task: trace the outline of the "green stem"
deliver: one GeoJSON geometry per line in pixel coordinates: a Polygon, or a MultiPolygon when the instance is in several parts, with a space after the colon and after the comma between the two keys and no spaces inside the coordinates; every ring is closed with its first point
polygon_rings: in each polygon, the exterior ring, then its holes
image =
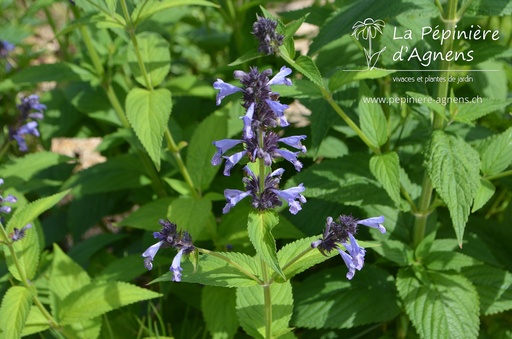
{"type": "Polygon", "coordinates": [[[512,175],[512,170],[508,170],[508,171],[501,172],[501,173],[484,177],[484,179],[491,180],[489,181],[494,180],[508,176],[512,175]]]}
{"type": "Polygon", "coordinates": [[[270,339],[272,336],[272,309],[271,292],[270,290],[271,284],[268,279],[267,266],[265,262],[261,259],[261,264],[263,280],[265,283],[262,285],[264,294],[264,298],[265,320],[265,338],[270,339]]]}
{"type": "MultiPolygon", "coordinates": [[[[282,266],[282,270],[283,272],[289,267],[296,262],[301,258],[313,250],[315,249],[311,247],[309,247],[307,248],[298,254],[288,262],[284,265],[282,266]]],[[[269,282],[269,284],[272,284],[277,277],[279,276],[278,273],[274,273],[269,282]]]]}
{"type": "Polygon", "coordinates": [[[227,257],[217,252],[212,251],[205,249],[196,247],[200,253],[201,253],[213,256],[225,261],[230,265],[238,269],[239,271],[255,281],[262,286],[265,282],[263,281],[243,267],[238,264],[227,257]]]}
{"type": "Polygon", "coordinates": [[[185,181],[189,187],[193,197],[199,199],[200,195],[196,189],[192,179],[186,166],[181,156],[179,148],[176,144],[168,128],[167,127],[164,133],[168,145],[168,149],[172,154],[185,181]]]}
{"type": "MultiPolygon", "coordinates": [[[[430,206],[433,193],[433,186],[426,172],[423,181],[422,192],[417,212],[415,215],[415,220],[413,234],[413,242],[415,247],[422,241],[425,235],[427,220],[430,213],[430,206]]],[[[452,31],[458,20],[457,15],[457,8],[458,0],[449,0],[447,17],[442,19],[445,23],[445,29],[452,31]]],[[[437,92],[437,98],[447,97],[448,93],[448,81],[438,83],[437,92]]],[[[443,117],[433,111],[433,120],[432,127],[435,131],[443,128],[443,117]]],[[[451,62],[443,59],[440,69],[441,69],[440,76],[447,78],[450,70],[451,62]]],[[[453,48],[453,36],[450,37],[443,46],[443,55],[444,55],[453,48]]]]}
{"type": "Polygon", "coordinates": [[[9,148],[11,143],[8,141],[6,141],[3,146],[1,150],[0,151],[0,159],[1,161],[4,155],[5,155],[9,148]]]}

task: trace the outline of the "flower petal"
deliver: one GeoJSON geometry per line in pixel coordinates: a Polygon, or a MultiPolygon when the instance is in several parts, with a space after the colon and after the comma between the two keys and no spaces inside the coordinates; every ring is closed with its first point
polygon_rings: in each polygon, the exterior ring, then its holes
{"type": "Polygon", "coordinates": [[[232,208],[240,201],[246,197],[251,194],[251,191],[247,191],[247,192],[239,190],[233,189],[226,189],[225,191],[224,189],[224,194],[227,200],[227,202],[224,208],[223,209],[223,213],[225,214],[229,212],[231,208],[232,208]]]}
{"type": "Polygon", "coordinates": [[[141,256],[145,258],[144,263],[145,267],[150,271],[153,267],[152,261],[163,243],[163,241],[159,241],[159,242],[149,247],[141,256]]]}
{"type": "Polygon", "coordinates": [[[222,161],[222,160],[221,156],[227,151],[237,145],[243,142],[243,140],[229,139],[222,139],[224,140],[214,141],[213,144],[217,149],[217,151],[212,158],[211,162],[213,166],[215,166],[219,165],[222,161]]]}
{"type": "Polygon", "coordinates": [[[296,170],[299,171],[301,170],[303,166],[301,162],[297,160],[297,154],[300,152],[295,153],[288,150],[282,149],[276,149],[275,152],[276,153],[283,158],[293,164],[296,170]]]}
{"type": "Polygon", "coordinates": [[[242,91],[242,89],[236,86],[226,83],[222,80],[218,78],[216,82],[214,82],[213,87],[219,91],[216,97],[216,105],[220,105],[222,99],[229,95],[230,95],[239,91],[242,91]]]}
{"type": "Polygon", "coordinates": [[[233,167],[244,157],[247,152],[246,150],[243,151],[239,152],[232,155],[228,157],[223,157],[227,160],[226,161],[225,167],[223,173],[226,176],[230,176],[230,172],[233,167]]]}
{"type": "Polygon", "coordinates": [[[354,264],[351,256],[345,252],[338,248],[337,249],[343,260],[345,264],[349,270],[346,275],[347,279],[351,280],[353,277],[355,273],[355,270],[356,268],[354,264]]]}
{"type": "Polygon", "coordinates": [[[306,147],[302,145],[301,140],[306,139],[307,135],[296,135],[298,136],[293,136],[282,138],[281,137],[278,141],[283,143],[300,150],[303,152],[301,153],[306,153],[306,147]]]}
{"type": "Polygon", "coordinates": [[[285,127],[290,125],[289,124],[284,115],[284,110],[285,110],[290,107],[289,106],[285,104],[281,104],[280,102],[271,100],[269,99],[265,99],[265,101],[269,106],[274,113],[275,113],[281,127],[285,127]]]}
{"type": "Polygon", "coordinates": [[[363,225],[370,227],[379,229],[379,230],[382,234],[386,233],[386,229],[385,228],[382,224],[385,220],[384,216],[380,216],[378,217],[374,217],[358,221],[357,223],[363,225]]]}
{"type": "Polygon", "coordinates": [[[172,281],[180,282],[181,280],[181,272],[182,270],[181,265],[181,261],[184,250],[185,249],[181,249],[174,258],[171,265],[170,270],[173,274],[174,275],[172,281]]]}
{"type": "Polygon", "coordinates": [[[280,70],[267,84],[268,85],[282,84],[286,85],[291,86],[292,84],[291,80],[285,77],[292,73],[291,69],[285,66],[283,66],[280,70]]]}
{"type": "Polygon", "coordinates": [[[249,139],[253,137],[252,125],[254,110],[255,105],[256,104],[252,103],[247,110],[246,114],[242,118],[244,126],[243,131],[244,138],[249,139]]]}

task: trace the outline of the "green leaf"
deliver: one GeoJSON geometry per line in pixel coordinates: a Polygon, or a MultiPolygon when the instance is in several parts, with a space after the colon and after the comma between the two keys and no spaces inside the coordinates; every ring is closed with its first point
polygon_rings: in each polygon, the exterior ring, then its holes
{"type": "MultiPolygon", "coordinates": [[[[237,288],[236,293],[236,307],[239,320],[241,325],[245,332],[254,338],[265,338],[265,333],[266,315],[264,297],[264,289],[260,284],[245,288],[237,288]]],[[[273,338],[276,338],[290,331],[288,325],[292,315],[293,307],[292,287],[289,281],[282,283],[275,283],[271,284],[269,290],[272,307],[272,320],[271,329],[273,338]]]]}
{"type": "Polygon", "coordinates": [[[400,193],[400,167],[398,154],[395,152],[391,152],[386,154],[373,156],[370,160],[370,169],[372,173],[382,185],[391,198],[395,203],[398,208],[401,204],[400,193]]]}
{"type": "Polygon", "coordinates": [[[72,292],[62,300],[62,306],[58,312],[58,316],[61,320],[60,324],[64,325],[94,318],[113,310],[132,303],[159,297],[161,294],[126,283],[122,282],[113,282],[97,281],[84,286],[72,292]]]}
{"type": "MultiPolygon", "coordinates": [[[[136,35],[139,53],[145,68],[148,80],[152,87],[156,87],[165,79],[170,69],[171,56],[169,50],[170,49],[169,44],[165,39],[158,34],[153,32],[143,32],[136,35]]],[[[149,89],[150,87],[146,82],[146,80],[138,62],[137,54],[134,45],[130,44],[128,51],[127,60],[137,82],[141,85],[149,89]]]]}
{"type": "Polygon", "coordinates": [[[106,0],[106,3],[108,8],[110,12],[111,13],[115,13],[117,4],[117,0],[106,0]]]}
{"type": "Polygon", "coordinates": [[[457,105],[457,113],[453,116],[453,120],[456,121],[466,123],[472,125],[472,121],[480,118],[488,114],[502,109],[506,107],[512,103],[512,100],[501,100],[497,99],[481,98],[481,102],[469,103],[462,103],[457,105]]]}
{"type": "Polygon", "coordinates": [[[332,93],[344,85],[349,83],[355,81],[366,79],[376,79],[384,77],[395,72],[395,70],[376,69],[368,70],[367,69],[355,71],[349,71],[341,69],[337,71],[330,77],[329,82],[329,88],[332,93]]]}
{"type": "Polygon", "coordinates": [[[206,326],[211,335],[215,339],[226,339],[233,338],[238,328],[238,320],[236,314],[236,295],[234,289],[210,286],[206,286],[202,289],[201,308],[206,324],[206,326]]]}
{"type": "Polygon", "coordinates": [[[450,135],[440,131],[434,131],[427,155],[427,161],[426,165],[428,174],[436,191],[446,204],[449,210],[459,245],[461,245],[465,226],[470,212],[470,208],[477,191],[480,184],[480,178],[479,174],[480,160],[477,152],[463,140],[455,136],[450,135]]]}
{"type": "Polygon", "coordinates": [[[505,170],[512,162],[512,126],[504,132],[498,135],[492,136],[487,142],[481,152],[482,166],[482,171],[485,175],[490,176],[498,174],[505,170]]]}
{"type": "MultiPolygon", "coordinates": [[[[320,251],[311,247],[311,243],[321,238],[318,236],[314,236],[312,237],[304,238],[288,244],[281,248],[277,254],[280,265],[287,280],[313,266],[325,261],[339,253],[336,251],[332,251],[326,256],[322,255],[320,251]],[[303,254],[304,250],[308,253],[303,254]],[[299,259],[295,258],[299,257],[299,259]]],[[[279,276],[277,281],[283,281],[279,276]]]]}
{"type": "Polygon", "coordinates": [[[366,324],[383,322],[391,320],[401,312],[396,296],[396,291],[393,281],[393,277],[383,270],[370,266],[365,266],[361,271],[357,272],[353,280],[347,280],[344,275],[345,267],[341,258],[337,258],[339,262],[339,267],[321,271],[303,281],[301,284],[294,285],[295,301],[295,307],[292,325],[300,327],[313,328],[329,328],[333,329],[350,328],[366,324]]]}
{"type": "MultiPolygon", "coordinates": [[[[191,262],[186,261],[181,264],[182,270],[182,282],[197,283],[211,286],[228,287],[245,287],[257,284],[257,282],[238,268],[241,268],[250,274],[257,277],[259,269],[255,259],[241,253],[230,253],[216,252],[216,256],[206,254],[200,255],[195,270],[191,262]],[[220,259],[220,256],[227,260],[220,259]],[[230,261],[229,264],[226,260],[230,261]]],[[[163,281],[172,281],[173,277],[173,273],[167,272],[167,273],[152,281],[152,283],[163,281]]]]}
{"type": "Polygon", "coordinates": [[[22,332],[22,336],[26,336],[32,334],[45,331],[49,326],[47,319],[35,305],[32,305],[27,319],[26,320],[25,325],[22,332]]]}
{"type": "Polygon", "coordinates": [[[216,151],[215,147],[212,142],[227,138],[227,116],[220,111],[216,111],[201,122],[194,132],[189,145],[186,159],[187,167],[194,183],[198,187],[202,189],[207,189],[221,166],[212,166],[211,160],[216,151]]]}
{"type": "MultiPolygon", "coordinates": [[[[70,191],[65,191],[37,200],[29,204],[22,209],[17,210],[9,221],[6,229],[8,233],[13,232],[14,228],[21,229],[31,222],[33,228],[26,230],[24,238],[13,243],[13,248],[16,253],[18,259],[18,263],[28,279],[33,279],[37,270],[38,266],[40,250],[39,246],[38,233],[34,228],[33,222],[43,213],[59,202],[70,191]]],[[[10,273],[17,279],[21,281],[21,277],[11,255],[10,251],[5,251],[6,259],[10,273]]]]}
{"type": "Polygon", "coordinates": [[[15,187],[22,183],[29,181],[34,175],[41,171],[70,160],[71,158],[51,152],[40,152],[36,153],[28,154],[21,158],[17,158],[13,161],[4,164],[1,168],[2,177],[5,182],[2,186],[2,190],[9,187],[15,187]]]}
{"type": "Polygon", "coordinates": [[[476,193],[474,200],[473,206],[471,211],[472,213],[478,210],[484,206],[491,198],[494,195],[496,188],[490,181],[484,178],[480,178],[480,185],[476,193]]]}
{"type": "Polygon", "coordinates": [[[256,49],[252,49],[241,56],[234,61],[227,65],[230,66],[234,66],[242,64],[248,61],[260,58],[264,56],[265,55],[261,53],[256,49]]]}
{"type": "Polygon", "coordinates": [[[158,89],[151,91],[139,88],[134,88],[128,94],[126,100],[126,105],[127,117],[137,136],[155,164],[158,170],[160,169],[160,153],[162,146],[162,140],[172,108],[172,101],[170,91],[164,88],[158,89]]]}
{"type": "Polygon", "coordinates": [[[280,267],[276,252],[276,247],[275,240],[271,232],[274,227],[278,224],[279,219],[275,212],[271,211],[253,211],[249,213],[248,224],[248,231],[250,239],[259,256],[278,274],[285,279],[285,276],[280,267]]]}
{"type": "Polygon", "coordinates": [[[412,249],[406,244],[400,241],[387,239],[386,241],[381,242],[381,246],[377,246],[372,248],[374,251],[378,253],[385,258],[396,263],[400,266],[406,266],[411,265],[414,261],[414,253],[412,249]]]}
{"type": "Polygon", "coordinates": [[[211,7],[217,7],[219,6],[209,1],[203,0],[166,0],[162,1],[154,0],[148,0],[150,1],[140,2],[132,13],[131,18],[134,23],[137,24],[155,14],[164,10],[174,7],[191,5],[195,5],[211,7]]]}
{"type": "Polygon", "coordinates": [[[114,28],[125,29],[126,27],[126,22],[124,18],[119,14],[118,13],[110,14],[102,13],[98,13],[92,17],[92,21],[96,23],[96,27],[100,29],[109,28],[114,28]]]}
{"type": "Polygon", "coordinates": [[[3,297],[1,306],[0,307],[0,332],[4,338],[20,338],[26,321],[29,315],[30,309],[32,302],[32,292],[23,286],[12,286],[7,291],[3,297]]]}
{"type": "Polygon", "coordinates": [[[324,87],[323,80],[321,74],[312,58],[302,55],[296,59],[294,63],[290,65],[309,79],[318,86],[322,88],[324,87]]]}
{"type": "Polygon", "coordinates": [[[137,188],[149,184],[150,182],[146,175],[144,167],[137,156],[128,154],[112,158],[103,163],[98,164],[78,173],[74,175],[64,184],[64,188],[73,187],[73,193],[77,195],[99,193],[122,190],[132,188],[137,188]]]}
{"type": "Polygon", "coordinates": [[[396,283],[399,294],[405,307],[406,312],[421,338],[457,338],[462,336],[469,339],[478,337],[479,323],[479,308],[478,295],[474,286],[462,275],[427,271],[420,274],[421,280],[415,274],[411,268],[399,270],[396,283]]]}
{"type": "Polygon", "coordinates": [[[208,234],[206,234],[205,229],[207,225],[207,222],[211,212],[211,201],[203,198],[199,199],[196,199],[188,197],[181,197],[174,200],[170,205],[167,213],[167,217],[178,225],[180,228],[189,232],[194,240],[204,240],[209,239],[208,234]]]}
{"type": "Polygon", "coordinates": [[[507,0],[474,0],[467,9],[467,13],[471,15],[486,16],[501,16],[508,15],[512,14],[512,3],[507,0]]]}
{"type": "Polygon", "coordinates": [[[288,23],[284,28],[284,32],[285,40],[293,40],[293,36],[302,25],[309,15],[309,13],[308,13],[296,20],[294,20],[288,23]]]}
{"type": "Polygon", "coordinates": [[[155,231],[159,229],[158,221],[166,217],[170,205],[175,198],[160,198],[160,199],[153,201],[142,206],[119,223],[119,226],[128,226],[149,231],[155,231]]]}
{"type": "Polygon", "coordinates": [[[373,145],[377,147],[384,145],[386,142],[388,137],[387,132],[387,122],[383,110],[379,103],[368,100],[372,98],[372,94],[371,92],[364,82],[361,82],[359,88],[360,93],[359,106],[359,116],[361,129],[373,145]]]}
{"type": "Polygon", "coordinates": [[[459,252],[451,251],[439,251],[431,250],[426,256],[422,258],[422,263],[429,269],[439,271],[454,270],[459,271],[465,267],[473,266],[479,263],[478,261],[469,256],[459,252]]]}
{"type": "Polygon", "coordinates": [[[175,191],[181,195],[186,196],[190,196],[191,194],[191,188],[187,184],[185,181],[172,178],[164,178],[164,181],[175,191]]]}
{"type": "Polygon", "coordinates": [[[324,161],[319,164],[315,164],[302,171],[287,182],[287,187],[295,186],[302,182],[307,189],[304,193],[305,197],[319,198],[338,203],[358,206],[376,204],[394,206],[387,193],[381,188],[379,183],[374,178],[368,168],[369,159],[368,155],[362,154],[354,153],[337,159],[324,161]]]}
{"type": "Polygon", "coordinates": [[[21,68],[11,79],[15,83],[27,83],[34,84],[42,82],[47,82],[54,81],[58,82],[73,81],[91,81],[95,76],[87,70],[76,65],[65,63],[54,63],[52,64],[44,64],[21,68]]]}
{"type": "Polygon", "coordinates": [[[483,315],[490,315],[506,311],[512,309],[512,273],[504,270],[487,265],[479,265],[477,266],[467,267],[462,270],[463,275],[475,285],[480,298],[480,310],[483,315]]]}
{"type": "Polygon", "coordinates": [[[436,113],[444,119],[446,119],[445,106],[438,102],[433,98],[427,95],[422,94],[408,91],[409,92],[406,92],[409,97],[416,99],[415,102],[419,103],[423,106],[427,107],[436,113]]]}

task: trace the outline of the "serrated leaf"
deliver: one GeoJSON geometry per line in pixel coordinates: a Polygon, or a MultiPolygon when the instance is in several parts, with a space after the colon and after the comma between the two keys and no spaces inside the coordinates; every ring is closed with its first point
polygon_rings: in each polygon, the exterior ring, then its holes
{"type": "Polygon", "coordinates": [[[1,333],[4,338],[20,338],[26,321],[29,315],[30,309],[32,302],[32,292],[23,286],[12,286],[7,291],[3,297],[0,309],[0,329],[1,333]]]}
{"type": "Polygon", "coordinates": [[[248,224],[248,229],[249,237],[258,255],[277,273],[282,277],[285,278],[284,274],[282,271],[277,257],[275,240],[271,232],[274,227],[278,224],[279,220],[278,216],[272,211],[253,211],[249,213],[248,224]]]}
{"type": "Polygon", "coordinates": [[[219,7],[216,4],[205,0],[166,0],[162,1],[154,0],[149,0],[138,4],[133,12],[132,11],[131,17],[135,24],[137,24],[144,20],[161,11],[174,7],[191,5],[195,5],[211,7],[219,7]]]}
{"type": "Polygon", "coordinates": [[[47,320],[41,312],[39,308],[32,304],[27,320],[26,318],[25,326],[23,327],[22,336],[26,336],[32,334],[44,331],[50,327],[47,320]]]}
{"type": "Polygon", "coordinates": [[[429,108],[443,118],[446,118],[445,111],[445,106],[438,102],[433,98],[427,95],[426,95],[419,93],[413,92],[407,91],[409,92],[406,92],[408,96],[415,99],[415,102],[420,103],[424,106],[429,108]]]}
{"type": "MultiPolygon", "coordinates": [[[[324,261],[338,254],[338,251],[332,251],[326,256],[322,255],[319,250],[311,248],[311,243],[321,238],[320,236],[309,237],[301,239],[288,244],[281,248],[277,254],[280,265],[287,280],[311,267],[324,261]],[[305,255],[301,253],[307,250],[309,250],[305,255]],[[300,258],[298,260],[294,259],[298,257],[300,258]]],[[[283,281],[281,278],[276,281],[283,281]]]]}
{"type": "Polygon", "coordinates": [[[211,201],[203,198],[199,199],[196,199],[188,197],[181,197],[174,200],[169,206],[167,217],[178,225],[181,229],[186,230],[190,233],[194,240],[201,240],[208,239],[208,235],[205,231],[207,225],[207,221],[211,212],[211,201]]]}
{"type": "MultiPolygon", "coordinates": [[[[266,318],[264,296],[264,288],[259,285],[249,287],[236,289],[236,306],[238,317],[240,324],[247,334],[255,338],[265,338],[265,330],[266,318]]],[[[272,337],[276,338],[290,331],[288,325],[292,315],[293,307],[293,300],[291,284],[288,281],[284,283],[273,283],[270,287],[270,296],[272,303],[272,322],[271,327],[272,337]]]]}
{"type": "Polygon", "coordinates": [[[399,208],[401,203],[400,194],[400,167],[398,154],[395,152],[391,152],[386,154],[373,156],[370,160],[370,169],[372,173],[382,185],[391,198],[399,208]]]}
{"type": "Polygon", "coordinates": [[[440,131],[435,131],[433,134],[430,147],[428,151],[426,165],[428,174],[436,191],[448,207],[458,241],[461,246],[465,227],[470,211],[471,205],[480,184],[480,178],[479,173],[480,161],[478,153],[469,145],[463,140],[440,131]]]}
{"type": "Polygon", "coordinates": [[[45,63],[45,64],[36,65],[22,68],[11,78],[13,82],[18,84],[27,83],[34,84],[47,81],[55,81],[59,82],[72,81],[90,81],[96,77],[89,71],[77,65],[66,63],[57,63],[49,64],[45,63]]]}
{"type": "Polygon", "coordinates": [[[482,167],[482,171],[486,176],[490,176],[498,174],[505,170],[512,162],[512,126],[504,132],[496,136],[491,137],[485,148],[481,151],[482,167]]]}
{"type": "Polygon", "coordinates": [[[462,103],[457,106],[457,111],[453,118],[454,122],[455,121],[466,123],[472,125],[472,121],[473,121],[495,111],[500,110],[506,107],[512,103],[512,100],[502,100],[485,98],[481,98],[481,102],[469,103],[462,103]]]}
{"type": "Polygon", "coordinates": [[[479,265],[477,266],[467,267],[462,270],[462,272],[475,286],[478,292],[480,301],[480,310],[483,315],[490,315],[506,311],[512,309],[512,273],[504,270],[487,265],[479,265]]]}
{"type": "Polygon", "coordinates": [[[61,320],[60,324],[64,325],[94,318],[113,310],[132,303],[159,297],[161,294],[126,283],[122,282],[113,282],[97,281],[84,286],[70,293],[67,297],[62,300],[61,307],[58,312],[58,316],[61,320]]]}
{"type": "Polygon", "coordinates": [[[227,115],[220,111],[216,111],[201,122],[194,132],[189,145],[186,159],[187,167],[194,183],[198,187],[202,189],[207,189],[221,166],[212,166],[211,160],[216,151],[215,147],[212,142],[227,138],[227,115]]]}
{"type": "Polygon", "coordinates": [[[421,282],[411,268],[399,270],[396,283],[399,294],[405,306],[406,312],[421,338],[457,338],[462,336],[469,339],[478,337],[479,323],[479,308],[478,295],[474,286],[464,277],[460,275],[428,271],[423,271],[421,282]]]}
{"type": "Polygon", "coordinates": [[[209,332],[214,339],[226,339],[233,338],[239,327],[236,312],[236,292],[234,289],[210,286],[205,286],[202,291],[201,308],[206,325],[209,332]]]}
{"type": "Polygon", "coordinates": [[[322,271],[308,278],[302,283],[294,286],[295,298],[295,307],[292,325],[309,328],[329,328],[333,329],[350,328],[366,324],[382,322],[390,320],[401,312],[396,297],[396,291],[392,276],[383,270],[366,265],[351,281],[346,279],[343,271],[345,269],[342,258],[338,258],[340,267],[322,271]]]}
{"type": "Polygon", "coordinates": [[[301,55],[294,61],[296,62],[289,64],[294,68],[305,76],[315,84],[321,88],[325,87],[324,86],[322,77],[315,63],[311,58],[307,56],[301,55]]]}
{"type": "Polygon", "coordinates": [[[284,28],[284,35],[286,40],[293,40],[294,35],[307,18],[309,16],[309,12],[307,14],[299,18],[288,23],[284,28]]]}
{"type": "Polygon", "coordinates": [[[134,44],[129,44],[127,60],[136,80],[139,84],[147,88],[159,86],[167,75],[170,69],[171,56],[169,50],[170,49],[169,44],[163,37],[156,33],[152,32],[143,32],[136,35],[136,37],[138,44],[139,55],[143,62],[149,84],[147,83],[139,64],[134,44]]]}
{"type": "Polygon", "coordinates": [[[126,110],[128,119],[137,136],[153,161],[158,169],[160,168],[160,154],[164,132],[167,127],[167,123],[171,113],[172,105],[171,92],[164,88],[157,89],[151,91],[139,88],[134,88],[128,94],[126,100],[126,110]]]}
{"type": "Polygon", "coordinates": [[[153,201],[142,206],[119,223],[119,226],[128,226],[149,231],[157,231],[160,227],[158,223],[159,219],[165,219],[170,205],[175,198],[160,198],[160,199],[153,201]]]}
{"type": "Polygon", "coordinates": [[[380,244],[382,246],[378,246],[371,248],[385,258],[396,263],[400,266],[408,266],[414,262],[414,253],[412,249],[406,244],[400,241],[387,239],[380,244]]]}
{"type": "Polygon", "coordinates": [[[354,81],[366,79],[376,79],[384,77],[395,72],[395,70],[376,69],[368,70],[349,71],[341,69],[335,72],[329,79],[329,88],[332,93],[344,85],[354,81]]]}
{"type": "Polygon", "coordinates": [[[373,145],[377,147],[384,145],[386,142],[388,137],[387,132],[387,122],[383,110],[379,103],[370,101],[372,94],[364,82],[361,82],[359,88],[360,93],[359,106],[359,116],[361,129],[373,145]]]}
{"type": "MultiPolygon", "coordinates": [[[[245,273],[258,277],[258,266],[253,258],[241,253],[230,253],[216,252],[216,256],[206,254],[200,255],[195,269],[191,262],[187,261],[181,263],[182,271],[182,282],[197,283],[211,286],[228,287],[245,287],[257,284],[258,282],[245,273]],[[219,255],[231,262],[230,264],[225,260],[221,259],[219,255]]],[[[173,274],[169,272],[151,282],[172,281],[173,274]]]]}
{"type": "Polygon", "coordinates": [[[245,62],[263,57],[265,55],[261,53],[256,49],[252,49],[241,56],[234,61],[227,65],[230,66],[234,66],[245,63],[245,62]]]}
{"type": "Polygon", "coordinates": [[[484,178],[480,178],[480,185],[476,193],[474,200],[473,206],[471,211],[472,213],[478,210],[484,206],[491,198],[494,195],[496,188],[490,181],[484,178]]]}
{"type": "Polygon", "coordinates": [[[512,14],[512,3],[507,0],[476,0],[471,3],[466,12],[471,15],[486,16],[499,16],[508,15],[512,14]]]}
{"type": "Polygon", "coordinates": [[[53,244],[54,254],[51,269],[51,274],[49,279],[50,297],[53,314],[58,314],[58,311],[61,307],[62,300],[74,291],[79,289],[89,284],[91,280],[86,271],[63,252],[58,245],[53,244]]]}
{"type": "Polygon", "coordinates": [[[462,253],[451,251],[437,251],[433,250],[422,258],[422,262],[428,269],[440,271],[453,270],[459,271],[465,267],[473,266],[479,263],[478,261],[471,257],[462,253]]]}
{"type": "MultiPolygon", "coordinates": [[[[21,229],[30,223],[33,225],[31,229],[30,228],[25,231],[25,237],[13,243],[13,248],[16,253],[18,259],[18,263],[28,279],[33,279],[37,270],[38,266],[40,250],[38,238],[38,234],[34,227],[33,221],[41,214],[49,209],[59,202],[63,197],[69,193],[68,190],[35,201],[29,204],[22,209],[17,210],[7,224],[7,233],[13,232],[14,228],[21,229]]],[[[21,280],[21,277],[11,255],[10,251],[5,251],[6,259],[10,273],[18,280],[21,280]]]]}

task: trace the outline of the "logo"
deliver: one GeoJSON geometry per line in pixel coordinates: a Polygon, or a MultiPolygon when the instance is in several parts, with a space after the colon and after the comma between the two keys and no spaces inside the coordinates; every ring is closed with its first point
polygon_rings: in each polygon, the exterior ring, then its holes
{"type": "Polygon", "coordinates": [[[374,20],[371,18],[367,18],[363,21],[358,21],[353,25],[352,29],[354,30],[352,34],[358,41],[360,36],[363,39],[368,41],[368,48],[363,47],[365,54],[368,70],[374,69],[377,62],[381,54],[386,48],[386,46],[379,51],[373,53],[372,46],[372,41],[377,35],[378,31],[381,35],[385,24],[383,20],[374,20]]]}

